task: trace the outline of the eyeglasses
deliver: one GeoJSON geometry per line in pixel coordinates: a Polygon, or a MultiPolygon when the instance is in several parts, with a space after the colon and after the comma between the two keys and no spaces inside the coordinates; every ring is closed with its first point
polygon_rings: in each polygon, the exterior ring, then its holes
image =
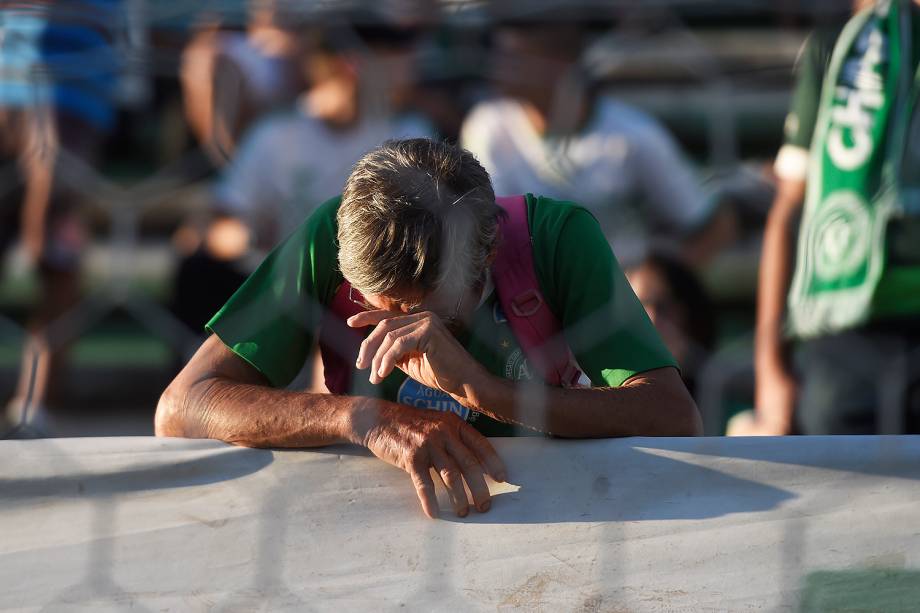
{"type": "Polygon", "coordinates": [[[363,294],[352,286],[349,286],[349,290],[348,297],[351,302],[359,306],[363,309],[369,311],[378,309],[379,308],[371,304],[364,298],[363,294]]]}
{"type": "MultiPolygon", "coordinates": [[[[360,291],[349,285],[349,292],[348,297],[350,301],[363,309],[368,311],[379,310],[379,307],[369,303],[360,291]]],[[[448,317],[441,317],[443,323],[452,331],[460,328],[460,311],[462,307],[464,297],[467,292],[463,292],[460,296],[453,314],[448,317]]],[[[417,313],[421,310],[418,306],[409,310],[407,314],[417,313]]]]}

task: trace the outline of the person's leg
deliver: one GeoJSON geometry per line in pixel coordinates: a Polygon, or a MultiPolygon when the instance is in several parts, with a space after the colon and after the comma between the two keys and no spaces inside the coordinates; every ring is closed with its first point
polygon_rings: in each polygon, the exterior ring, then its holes
{"type": "MultiPolygon", "coordinates": [[[[50,396],[60,396],[65,362],[70,339],[68,333],[56,338],[48,335],[49,327],[77,304],[80,298],[80,257],[86,242],[86,231],[79,213],[80,192],[67,182],[63,166],[67,161],[61,150],[89,165],[94,165],[103,136],[95,127],[75,117],[58,113],[52,120],[36,120],[30,126],[30,132],[53,130],[54,134],[42,140],[55,143],[55,148],[40,155],[27,156],[24,161],[26,189],[24,203],[25,211],[45,209],[40,228],[41,238],[36,255],[40,289],[40,301],[29,320],[30,340],[24,358],[20,384],[20,393],[28,391],[34,405],[44,404],[50,396]]],[[[24,232],[28,231],[24,218],[24,232]]]]}
{"type": "MultiPolygon", "coordinates": [[[[11,109],[0,108],[0,261],[7,254],[9,250],[18,240],[20,233],[21,206],[23,201],[23,184],[21,170],[18,163],[16,135],[14,126],[18,123],[18,115],[11,109]]],[[[3,411],[0,415],[0,439],[16,435],[20,431],[23,420],[22,409],[22,382],[19,382],[10,399],[4,395],[0,400],[3,411]]],[[[21,339],[3,337],[4,342],[17,342],[21,339]]],[[[16,326],[18,322],[10,318],[10,324],[16,326]]]]}
{"type": "MultiPolygon", "coordinates": [[[[0,242],[11,245],[18,239],[35,270],[40,269],[41,256],[48,244],[47,230],[50,202],[52,166],[56,155],[57,137],[45,108],[24,109],[5,109],[2,115],[3,153],[10,163],[4,167],[3,216],[4,230],[0,242]]],[[[18,436],[36,436],[42,432],[40,408],[44,404],[49,365],[49,355],[45,338],[41,331],[45,324],[33,313],[26,324],[26,334],[22,344],[19,377],[12,397],[6,408],[7,422],[13,426],[18,436]]],[[[46,302],[43,295],[39,300],[39,309],[43,308],[46,302]]]]}

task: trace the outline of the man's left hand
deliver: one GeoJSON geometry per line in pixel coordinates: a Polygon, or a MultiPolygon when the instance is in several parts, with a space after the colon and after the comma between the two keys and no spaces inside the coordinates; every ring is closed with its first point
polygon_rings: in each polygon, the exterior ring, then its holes
{"type": "Polygon", "coordinates": [[[384,310],[375,310],[360,313],[350,318],[347,323],[350,327],[359,328],[372,325],[377,326],[362,343],[356,364],[359,369],[370,368],[370,382],[377,385],[397,367],[413,379],[431,388],[440,389],[465,406],[471,406],[472,385],[488,376],[487,372],[459,343],[436,314],[427,311],[408,315],[384,310]]]}

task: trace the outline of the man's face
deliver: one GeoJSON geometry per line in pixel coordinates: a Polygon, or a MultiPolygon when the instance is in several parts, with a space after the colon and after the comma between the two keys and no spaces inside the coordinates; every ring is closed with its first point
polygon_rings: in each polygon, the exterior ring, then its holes
{"type": "Polygon", "coordinates": [[[468,326],[482,296],[482,284],[477,284],[472,288],[462,291],[452,291],[443,289],[425,294],[416,294],[410,293],[397,297],[390,297],[380,294],[373,294],[355,295],[353,300],[368,310],[378,309],[407,314],[429,311],[436,314],[448,327],[455,335],[468,326]]]}

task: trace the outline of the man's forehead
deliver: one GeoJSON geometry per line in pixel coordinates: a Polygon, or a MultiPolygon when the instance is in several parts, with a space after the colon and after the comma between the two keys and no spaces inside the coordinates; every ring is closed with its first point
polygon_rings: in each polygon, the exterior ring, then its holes
{"type": "Polygon", "coordinates": [[[411,310],[421,305],[424,300],[424,295],[416,295],[416,293],[408,293],[394,292],[390,294],[365,294],[365,299],[369,302],[373,304],[389,310],[411,310]]]}
{"type": "Polygon", "coordinates": [[[457,292],[447,288],[443,287],[426,293],[422,292],[409,292],[405,293],[395,292],[390,295],[376,295],[366,296],[370,302],[389,310],[413,311],[422,310],[443,311],[457,302],[457,292]]]}

